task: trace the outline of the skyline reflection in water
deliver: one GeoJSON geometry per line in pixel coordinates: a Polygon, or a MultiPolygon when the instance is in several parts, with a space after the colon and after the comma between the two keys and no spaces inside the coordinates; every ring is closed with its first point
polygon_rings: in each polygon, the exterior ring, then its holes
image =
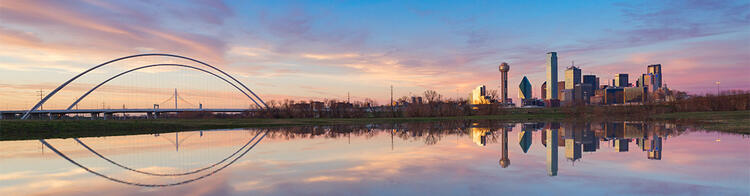
{"type": "Polygon", "coordinates": [[[689,127],[666,123],[623,122],[585,123],[503,123],[488,121],[462,122],[449,122],[254,129],[195,131],[174,133],[90,138],[13,141],[0,141],[0,195],[60,194],[65,195],[96,195],[106,191],[115,195],[186,195],[244,195],[248,194],[285,195],[311,194],[316,195],[412,195],[416,194],[459,195],[513,193],[548,194],[552,191],[566,190],[570,193],[589,194],[645,194],[649,195],[694,194],[747,195],[750,191],[750,145],[748,136],[696,130],[689,127]]]}

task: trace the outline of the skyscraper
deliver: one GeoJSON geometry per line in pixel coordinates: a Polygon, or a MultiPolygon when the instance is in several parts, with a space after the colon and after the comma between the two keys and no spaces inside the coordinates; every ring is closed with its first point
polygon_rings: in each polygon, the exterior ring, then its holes
{"type": "Polygon", "coordinates": [[[596,88],[597,88],[599,84],[596,84],[596,76],[594,75],[583,75],[583,81],[582,83],[586,84],[590,84],[596,88]]]}
{"type": "Polygon", "coordinates": [[[648,74],[652,76],[653,83],[654,87],[651,88],[653,89],[657,89],[662,87],[662,79],[661,64],[655,64],[651,65],[648,65],[648,74]]]}
{"type": "Polygon", "coordinates": [[[510,68],[508,64],[505,62],[504,62],[499,66],[499,70],[501,73],[501,86],[502,90],[501,94],[502,98],[501,102],[504,103],[508,103],[507,90],[507,81],[508,75],[507,75],[510,68]]]}
{"type": "Polygon", "coordinates": [[[547,130],[545,131],[546,137],[547,148],[546,153],[547,154],[546,159],[548,175],[551,176],[557,176],[558,166],[558,135],[559,123],[550,123],[547,130]]]}
{"type": "Polygon", "coordinates": [[[525,75],[519,85],[519,98],[523,100],[529,99],[532,98],[532,88],[531,84],[527,78],[525,75]]]}
{"type": "Polygon", "coordinates": [[[519,134],[519,144],[524,153],[527,153],[532,143],[532,131],[534,130],[525,129],[527,130],[522,129],[522,130],[519,134]]]}
{"type": "Polygon", "coordinates": [[[557,85],[558,81],[557,74],[557,53],[555,52],[548,52],[547,55],[546,72],[547,70],[547,83],[546,98],[550,100],[554,100],[558,99],[558,89],[557,85]]]}
{"type": "Polygon", "coordinates": [[[580,84],[581,82],[581,69],[577,67],[573,66],[566,68],[565,75],[565,89],[572,89],[574,88],[576,84],[580,84]]]}
{"type": "Polygon", "coordinates": [[[618,152],[626,152],[628,151],[628,147],[630,140],[628,139],[615,139],[614,142],[615,150],[618,152]]]}
{"type": "Polygon", "coordinates": [[[486,95],[486,88],[484,85],[480,85],[472,91],[471,97],[471,104],[475,105],[480,104],[490,104],[491,102],[490,97],[486,95]]]}
{"type": "Polygon", "coordinates": [[[588,95],[593,97],[595,89],[596,90],[598,90],[599,86],[598,81],[595,75],[583,75],[583,84],[590,84],[591,86],[590,92],[588,92],[588,95]]]}
{"type": "Polygon", "coordinates": [[[637,87],[644,87],[649,86],[651,82],[650,83],[651,78],[649,74],[642,74],[638,79],[637,77],[636,86],[637,87]]]}
{"type": "Polygon", "coordinates": [[[546,95],[547,89],[546,91],[547,82],[545,81],[541,86],[541,98],[542,100],[546,100],[546,95]]]}
{"type": "Polygon", "coordinates": [[[629,86],[628,77],[629,77],[628,74],[616,74],[615,76],[614,83],[613,85],[617,87],[627,87],[629,86]]]}

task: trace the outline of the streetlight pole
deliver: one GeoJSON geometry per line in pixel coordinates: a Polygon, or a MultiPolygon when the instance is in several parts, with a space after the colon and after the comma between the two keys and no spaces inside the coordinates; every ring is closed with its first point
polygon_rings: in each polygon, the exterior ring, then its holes
{"type": "Polygon", "coordinates": [[[719,96],[720,92],[720,81],[718,81],[716,82],[717,88],[717,96],[719,96]]]}

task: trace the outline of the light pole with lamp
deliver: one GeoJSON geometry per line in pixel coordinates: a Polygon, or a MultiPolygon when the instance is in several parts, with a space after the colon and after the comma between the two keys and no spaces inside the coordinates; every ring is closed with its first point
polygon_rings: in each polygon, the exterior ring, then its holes
{"type": "Polygon", "coordinates": [[[720,94],[720,81],[718,81],[715,83],[717,86],[717,96],[721,95],[720,94]]]}

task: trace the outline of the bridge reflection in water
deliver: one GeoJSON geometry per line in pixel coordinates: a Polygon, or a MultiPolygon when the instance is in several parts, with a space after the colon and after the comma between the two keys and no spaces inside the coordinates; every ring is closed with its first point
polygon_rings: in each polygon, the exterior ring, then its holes
{"type": "MultiPolygon", "coordinates": [[[[251,194],[260,194],[265,192],[252,192],[260,187],[276,187],[273,192],[315,186],[344,188],[375,183],[381,186],[389,180],[397,183],[426,184],[436,187],[448,186],[435,176],[452,176],[445,182],[450,184],[495,183],[494,179],[504,184],[519,181],[515,186],[524,187],[523,179],[545,178],[540,183],[564,183],[571,179],[599,185],[607,181],[591,181],[597,179],[611,179],[621,183],[623,175],[627,181],[647,181],[656,176],[679,181],[683,178],[699,181],[704,174],[698,171],[715,171],[736,179],[737,174],[723,174],[724,168],[741,168],[742,158],[725,159],[722,167],[673,161],[690,153],[732,154],[733,149],[748,149],[747,140],[729,135],[717,143],[713,135],[704,141],[705,132],[693,132],[692,128],[668,123],[636,122],[632,121],[572,123],[567,122],[509,123],[490,121],[445,121],[440,122],[269,128],[245,130],[210,130],[144,135],[44,140],[40,140],[45,149],[51,149],[59,159],[41,160],[47,163],[66,161],[62,168],[79,168],[87,174],[81,174],[77,180],[87,177],[104,184],[123,184],[127,187],[168,187],[191,184],[182,188],[195,189],[205,183],[192,183],[203,179],[208,185],[220,181],[235,190],[251,194]],[[711,144],[727,144],[734,146],[706,145],[705,141],[711,144]],[[676,164],[681,167],[669,167],[676,164]]],[[[726,179],[715,181],[723,184],[742,183],[726,179]]],[[[8,183],[22,184],[27,183],[22,178],[8,183]]],[[[319,190],[310,193],[327,193],[319,190]]],[[[0,194],[4,186],[0,182],[0,194]]],[[[700,158],[689,154],[694,160],[700,158]]]]}
{"type": "MultiPolygon", "coordinates": [[[[638,145],[639,149],[646,152],[647,159],[660,160],[662,155],[662,138],[668,137],[670,133],[678,132],[673,125],[666,124],[648,125],[643,122],[573,123],[565,123],[561,127],[561,123],[525,123],[520,125],[518,144],[523,153],[527,153],[533,142],[532,132],[540,131],[541,142],[545,149],[547,156],[547,174],[556,177],[558,168],[558,148],[563,147],[565,151],[565,158],[571,162],[580,161],[583,152],[595,152],[600,149],[603,142],[609,142],[617,152],[628,152],[628,142],[632,140],[638,145]]],[[[214,168],[233,158],[230,162],[207,174],[175,183],[161,184],[147,184],[131,182],[111,177],[97,172],[73,160],[44,140],[40,140],[44,145],[69,162],[95,175],[117,182],[131,185],[153,187],[178,185],[194,181],[211,175],[230,165],[248,152],[271,131],[275,135],[279,135],[292,138],[316,135],[323,135],[329,137],[341,137],[344,132],[350,138],[352,133],[359,135],[373,131],[371,127],[344,126],[322,127],[298,127],[271,129],[259,132],[237,150],[223,159],[207,166],[180,173],[158,173],[139,170],[119,163],[101,154],[78,138],[72,138],[75,142],[97,157],[117,167],[132,172],[152,176],[182,176],[194,174],[214,168]]],[[[510,166],[508,134],[516,128],[517,124],[499,123],[489,121],[478,123],[448,123],[441,125],[443,129],[435,130],[431,127],[422,127],[417,123],[385,125],[376,125],[384,130],[391,130],[391,134],[404,139],[424,137],[426,145],[436,143],[435,138],[441,138],[447,134],[470,134],[473,142],[480,146],[485,146],[489,143],[499,142],[496,135],[500,136],[501,149],[499,165],[504,168],[510,166]]],[[[176,152],[179,148],[179,143],[187,138],[179,139],[177,132],[174,141],[169,140],[175,147],[176,152]]]]}
{"type": "MultiPolygon", "coordinates": [[[[258,131],[255,136],[250,139],[239,149],[225,158],[213,164],[187,172],[177,173],[157,173],[138,170],[121,164],[108,158],[91,148],[78,138],[73,138],[76,142],[95,155],[117,167],[133,172],[150,176],[167,177],[183,176],[200,173],[200,172],[207,171],[205,174],[181,180],[181,181],[169,183],[157,184],[142,183],[124,180],[119,178],[110,176],[96,171],[74,160],[43,139],[39,140],[43,145],[50,149],[59,156],[76,166],[90,173],[114,182],[135,186],[150,187],[166,187],[184,184],[196,181],[212,175],[222,170],[231,165],[244,156],[258,144],[267,135],[268,131],[258,131]],[[222,165],[225,162],[230,159],[233,159],[227,163],[222,165]],[[208,170],[218,166],[220,166],[214,170],[208,170]]],[[[178,131],[174,142],[176,149],[179,149],[179,140],[177,137],[178,131]]],[[[204,134],[201,130],[200,135],[204,134]]]]}

